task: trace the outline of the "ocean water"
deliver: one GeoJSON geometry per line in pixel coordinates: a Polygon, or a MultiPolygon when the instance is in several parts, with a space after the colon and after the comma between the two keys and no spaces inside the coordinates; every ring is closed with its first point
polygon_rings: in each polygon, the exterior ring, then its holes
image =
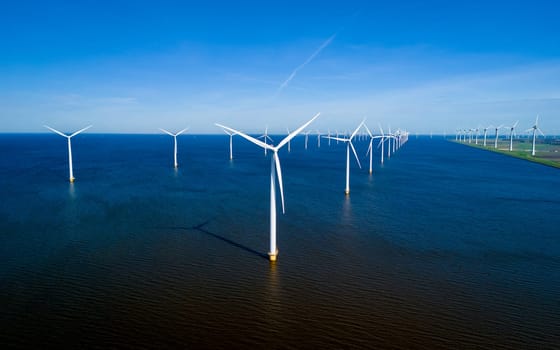
{"type": "Polygon", "coordinates": [[[228,160],[228,136],[179,136],[179,169],[172,169],[172,138],[165,135],[111,135],[81,134],[73,139],[75,184],[68,183],[66,140],[52,134],[8,135],[0,135],[0,342],[3,348],[23,348],[35,345],[65,347],[140,348],[199,347],[217,348],[250,347],[291,348],[557,348],[560,341],[560,170],[448,142],[440,138],[413,138],[381,166],[377,149],[372,176],[367,172],[366,141],[356,142],[363,169],[352,163],[350,196],[345,197],[345,147],[323,140],[319,150],[313,137],[304,151],[302,136],[280,152],[287,213],[278,215],[278,263],[267,261],[268,239],[270,154],[238,137],[234,137],[234,161],[228,160]]]}

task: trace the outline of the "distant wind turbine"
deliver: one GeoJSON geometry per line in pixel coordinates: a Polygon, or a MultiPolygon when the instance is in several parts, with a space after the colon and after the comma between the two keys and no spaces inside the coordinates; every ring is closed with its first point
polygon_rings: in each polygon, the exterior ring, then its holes
{"type": "Polygon", "coordinates": [[[278,151],[293,138],[314,121],[318,117],[320,113],[317,113],[313,118],[288,135],[275,146],[270,145],[239,131],[220,124],[214,124],[217,126],[236,134],[261,147],[273,151],[273,156],[271,159],[270,190],[270,249],[268,254],[271,262],[277,261],[278,251],[276,241],[276,176],[278,176],[278,182],[280,191],[282,208],[282,212],[285,213],[282,176],[280,161],[278,155],[278,151]]]}
{"type": "Polygon", "coordinates": [[[228,136],[229,134],[229,159],[231,160],[233,159],[232,150],[232,142],[233,136],[237,135],[234,133],[232,133],[226,130],[222,129],[228,136]]]}
{"type": "Polygon", "coordinates": [[[174,167],[176,168],[178,167],[177,154],[177,136],[181,135],[184,132],[188,130],[188,128],[186,128],[174,134],[164,129],[160,128],[161,131],[173,137],[174,139],[174,167]]]}
{"type": "Polygon", "coordinates": [[[498,140],[498,136],[499,130],[500,129],[504,126],[503,125],[502,123],[500,126],[495,127],[495,133],[494,148],[497,149],[498,140]]]}
{"type": "Polygon", "coordinates": [[[368,150],[366,154],[366,156],[369,152],[369,174],[372,174],[372,159],[373,149],[372,144],[373,146],[373,140],[376,139],[380,138],[382,143],[383,137],[384,136],[374,136],[369,129],[365,123],[364,126],[368,135],[370,136],[370,140],[368,150]]]}
{"type": "Polygon", "coordinates": [[[535,122],[535,124],[530,128],[526,130],[527,132],[531,131],[533,132],[532,145],[532,156],[535,156],[535,146],[537,134],[537,130],[542,136],[545,136],[541,129],[538,126],[538,122],[539,116],[537,116],[535,122]]]}
{"type": "Polygon", "coordinates": [[[486,126],[488,127],[483,128],[483,146],[486,147],[487,143],[487,132],[490,127],[491,129],[491,126],[486,126]]]}
{"type": "MultiPolygon", "coordinates": [[[[384,162],[384,145],[386,138],[382,128],[380,124],[379,125],[379,126],[382,138],[381,139],[380,146],[381,144],[381,164],[385,163],[384,162]]],[[[379,148],[379,145],[378,146],[379,148]]]]}
{"type": "Polygon", "coordinates": [[[67,135],[46,125],[43,126],[55,133],[67,138],[68,149],[69,167],[69,180],[72,184],[75,180],[73,173],[72,151],[71,146],[71,138],[88,129],[92,127],[92,125],[90,125],[73,133],[69,135],[67,135]]]}
{"type": "Polygon", "coordinates": [[[308,144],[308,136],[310,132],[311,131],[306,131],[305,133],[304,131],[305,139],[305,150],[307,150],[308,144]]]}
{"type": "MultiPolygon", "coordinates": [[[[259,138],[263,138],[265,144],[267,144],[267,140],[270,140],[272,143],[273,141],[268,135],[268,126],[266,126],[265,131],[265,132],[263,135],[259,136],[259,138]]],[[[267,154],[267,148],[264,148],[264,153],[266,157],[267,154]]]]}
{"type": "Polygon", "coordinates": [[[347,145],[346,150],[347,157],[346,158],[346,181],[345,194],[349,196],[350,190],[349,182],[350,174],[350,147],[354,154],[359,167],[361,168],[361,165],[355,149],[352,143],[352,140],[364,123],[363,120],[350,136],[349,138],[331,137],[331,138],[342,142],[346,142],[347,145]]]}
{"type": "Polygon", "coordinates": [[[513,149],[513,137],[515,133],[515,131],[514,130],[518,123],[518,121],[516,121],[514,125],[510,127],[510,144],[509,151],[512,151],[513,149]]]}

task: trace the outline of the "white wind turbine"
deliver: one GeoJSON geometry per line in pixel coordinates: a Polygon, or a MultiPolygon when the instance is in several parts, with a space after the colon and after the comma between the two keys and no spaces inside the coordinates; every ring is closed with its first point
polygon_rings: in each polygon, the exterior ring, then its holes
{"type": "MultiPolygon", "coordinates": [[[[384,143],[386,139],[382,128],[380,124],[379,126],[381,134],[382,137],[380,142],[381,148],[381,164],[385,163],[384,162],[384,143]]],[[[378,146],[379,148],[379,145],[378,146]]]]}
{"type": "Polygon", "coordinates": [[[311,131],[307,131],[303,134],[305,134],[305,150],[307,150],[308,142],[308,136],[310,132],[311,131]]]}
{"type": "Polygon", "coordinates": [[[480,127],[476,127],[478,128],[474,129],[475,133],[475,144],[478,145],[478,139],[480,127]]]}
{"type": "Polygon", "coordinates": [[[518,123],[518,121],[516,121],[514,125],[510,127],[510,144],[509,151],[512,151],[513,149],[513,140],[514,130],[518,123]]]}
{"type": "Polygon", "coordinates": [[[487,132],[490,127],[491,129],[491,126],[486,126],[488,127],[483,128],[483,146],[486,147],[487,143],[487,132]]]}
{"type": "Polygon", "coordinates": [[[160,128],[161,131],[173,137],[174,139],[174,167],[176,168],[178,167],[177,154],[177,136],[181,135],[184,132],[188,130],[188,128],[186,128],[174,134],[164,129],[160,128]]]}
{"type": "MultiPolygon", "coordinates": [[[[391,132],[391,128],[389,125],[389,132],[390,133],[386,134],[386,138],[388,141],[388,150],[387,155],[389,159],[390,159],[392,151],[391,153],[391,151],[392,143],[394,146],[395,139],[395,135],[391,132]]],[[[394,154],[394,151],[393,152],[394,154]]]]}
{"type": "Polygon", "coordinates": [[[347,154],[346,161],[346,181],[345,194],[349,196],[350,190],[349,186],[350,168],[350,148],[351,148],[355,156],[357,163],[361,169],[361,165],[355,149],[352,143],[352,140],[364,123],[363,120],[350,136],[349,138],[331,137],[331,138],[342,142],[346,142],[347,146],[346,153],[347,154]]]}
{"type": "Polygon", "coordinates": [[[320,142],[321,136],[322,135],[320,131],[318,130],[316,130],[317,136],[317,145],[319,149],[321,144],[320,142]]]}
{"type": "Polygon", "coordinates": [[[229,159],[231,160],[233,159],[232,150],[232,142],[233,136],[237,135],[234,133],[232,133],[226,130],[222,129],[228,136],[229,134],[229,155],[230,155],[229,159]]]}
{"type": "Polygon", "coordinates": [[[90,125],[73,133],[69,135],[67,135],[46,125],[44,125],[44,127],[66,138],[67,138],[68,149],[69,167],[69,180],[71,183],[75,181],[73,174],[72,149],[71,148],[71,138],[88,129],[93,126],[91,125],[90,125]]]}
{"type": "Polygon", "coordinates": [[[499,126],[495,127],[495,133],[494,148],[497,149],[498,137],[499,129],[503,127],[503,124],[502,124],[499,126]]]}
{"type": "Polygon", "coordinates": [[[287,143],[316,119],[320,113],[317,113],[314,117],[281,140],[277,146],[272,146],[237,130],[216,123],[215,125],[234,133],[263,148],[271,150],[273,154],[271,161],[270,188],[270,249],[268,253],[270,261],[274,262],[277,259],[278,251],[276,243],[276,176],[278,176],[278,180],[281,198],[282,212],[285,213],[282,176],[280,162],[278,155],[278,151],[287,143]]]}
{"type": "Polygon", "coordinates": [[[538,126],[538,122],[539,116],[537,116],[535,122],[535,124],[530,128],[526,130],[526,132],[533,131],[532,150],[532,156],[535,156],[535,146],[536,140],[537,134],[536,136],[537,131],[543,136],[545,136],[541,129],[538,126]]]}
{"type": "MultiPolygon", "coordinates": [[[[259,138],[263,138],[264,142],[264,144],[267,144],[267,140],[271,140],[269,141],[274,142],[268,135],[268,126],[266,126],[264,134],[258,137],[259,138]]],[[[267,154],[267,148],[264,148],[264,153],[266,157],[267,154]]]]}
{"type": "MultiPolygon", "coordinates": [[[[373,150],[372,146],[374,138],[375,139],[381,139],[381,142],[383,142],[383,136],[373,136],[373,135],[367,126],[367,125],[364,124],[367,134],[369,134],[370,138],[370,140],[368,150],[367,152],[369,153],[369,173],[372,174],[372,158],[373,150]]],[[[383,148],[381,152],[381,157],[383,157],[383,148]]]]}

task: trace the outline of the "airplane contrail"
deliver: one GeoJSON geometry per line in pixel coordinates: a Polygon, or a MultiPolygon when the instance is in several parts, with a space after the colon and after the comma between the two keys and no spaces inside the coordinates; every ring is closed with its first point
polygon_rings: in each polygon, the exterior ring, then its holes
{"type": "Polygon", "coordinates": [[[337,34],[338,33],[335,33],[324,42],[306,61],[293,70],[293,71],[290,75],[280,86],[276,94],[277,95],[283,90],[296,75],[298,71],[305,67],[308,64],[324,49],[331,43],[337,34]]]}

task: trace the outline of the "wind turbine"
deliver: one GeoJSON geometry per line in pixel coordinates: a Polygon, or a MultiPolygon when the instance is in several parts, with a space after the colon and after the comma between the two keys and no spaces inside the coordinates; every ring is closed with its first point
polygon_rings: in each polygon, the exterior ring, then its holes
{"type": "Polygon", "coordinates": [[[46,125],[44,125],[44,127],[66,138],[67,138],[68,149],[69,167],[69,180],[72,184],[75,180],[73,173],[72,153],[71,144],[71,138],[88,129],[92,127],[92,125],[90,125],[73,133],[69,135],[67,135],[46,125]]]}
{"type": "Polygon", "coordinates": [[[320,142],[321,136],[322,135],[319,130],[316,130],[317,136],[317,145],[319,149],[321,144],[320,142]]]}
{"type": "Polygon", "coordinates": [[[347,157],[346,158],[346,183],[345,194],[349,196],[350,190],[349,186],[350,168],[350,148],[351,148],[355,156],[357,163],[361,169],[361,165],[360,163],[355,149],[352,143],[352,140],[363,125],[364,121],[363,120],[350,136],[349,138],[343,138],[337,137],[332,139],[338,140],[336,141],[346,142],[347,145],[346,150],[347,157]]]}
{"type": "Polygon", "coordinates": [[[535,124],[530,128],[525,131],[529,132],[527,131],[533,131],[532,150],[532,156],[535,156],[535,150],[536,136],[537,130],[541,135],[545,136],[541,129],[538,126],[538,122],[539,116],[537,116],[535,122],[535,124]]]}
{"type": "Polygon", "coordinates": [[[229,151],[230,158],[228,159],[232,160],[233,159],[232,152],[232,138],[237,134],[233,133],[232,133],[226,130],[222,129],[228,136],[229,134],[229,146],[230,152],[229,151]]]}
{"type": "MultiPolygon", "coordinates": [[[[273,142],[273,141],[268,135],[268,126],[266,126],[264,134],[258,137],[259,138],[263,138],[264,142],[264,144],[267,144],[267,139],[273,142]]],[[[267,154],[267,148],[264,148],[264,153],[266,157],[267,154]]]]}
{"type": "Polygon", "coordinates": [[[514,125],[510,127],[510,144],[509,151],[512,151],[513,147],[513,140],[514,130],[518,123],[518,121],[516,121],[514,125]]]}
{"type": "Polygon", "coordinates": [[[270,249],[268,253],[270,261],[274,263],[277,259],[278,253],[276,242],[276,176],[278,176],[278,180],[281,198],[282,212],[285,213],[282,176],[280,162],[278,155],[278,151],[287,143],[309,125],[318,117],[320,113],[317,113],[314,117],[281,140],[277,146],[273,146],[259,140],[237,130],[216,123],[215,125],[231,132],[235,133],[253,143],[263,148],[271,150],[273,154],[271,161],[270,188],[270,249]]]}
{"type": "Polygon", "coordinates": [[[308,140],[308,136],[310,132],[311,131],[307,131],[303,134],[305,134],[305,150],[307,150],[308,140]]]}
{"type": "Polygon", "coordinates": [[[478,139],[480,127],[476,127],[478,128],[474,129],[475,133],[476,133],[475,136],[475,144],[478,145],[478,139]]]}
{"type": "Polygon", "coordinates": [[[178,136],[189,129],[187,128],[186,128],[174,134],[164,129],[160,128],[161,131],[173,137],[174,139],[174,167],[176,168],[178,167],[177,156],[177,136],[178,136]]]}
{"type": "Polygon", "coordinates": [[[497,149],[498,137],[499,129],[503,127],[503,124],[502,124],[499,126],[495,127],[495,140],[494,145],[495,147],[493,148],[497,149]]]}
{"type": "Polygon", "coordinates": [[[483,128],[483,145],[485,148],[487,144],[486,140],[487,142],[487,132],[490,127],[491,129],[491,126],[486,126],[488,127],[483,128]]]}
{"type": "Polygon", "coordinates": [[[373,135],[367,126],[367,125],[364,124],[367,134],[369,134],[370,138],[370,140],[368,150],[366,154],[369,153],[369,174],[372,174],[372,158],[373,150],[372,148],[373,140],[379,138],[383,139],[383,136],[373,136],[373,135]]]}
{"type": "MultiPolygon", "coordinates": [[[[383,130],[380,124],[379,125],[380,130],[382,137],[380,142],[381,148],[381,164],[385,163],[384,162],[384,143],[386,139],[385,135],[384,134],[383,130]]],[[[378,146],[379,148],[379,145],[378,146]]]]}

